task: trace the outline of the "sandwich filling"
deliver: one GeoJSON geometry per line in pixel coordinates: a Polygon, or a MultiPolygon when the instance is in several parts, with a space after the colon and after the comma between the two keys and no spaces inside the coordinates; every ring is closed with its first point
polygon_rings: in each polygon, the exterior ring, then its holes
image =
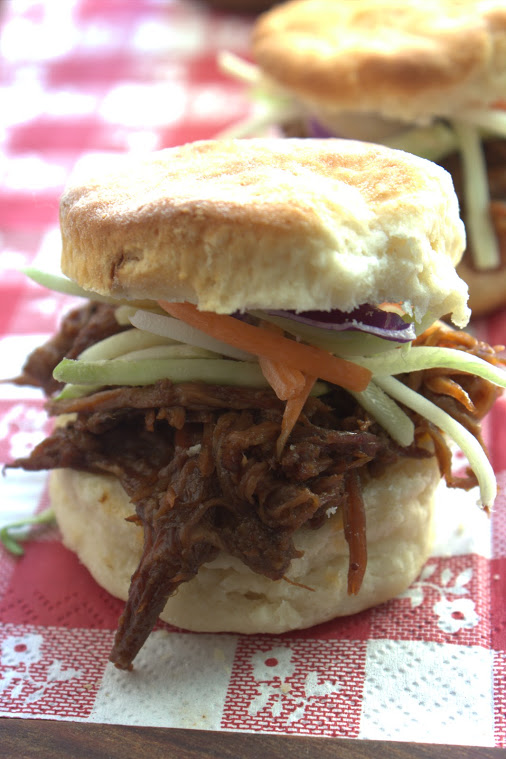
{"type": "MultiPolygon", "coordinates": [[[[331,514],[340,514],[349,550],[348,593],[358,594],[367,565],[367,535],[362,494],[362,484],[401,458],[436,458],[448,486],[468,489],[480,483],[484,507],[492,504],[494,494],[481,463],[485,457],[479,424],[505,384],[500,349],[438,322],[409,342],[408,354],[402,347],[351,359],[355,370],[348,390],[340,383],[288,367],[284,375],[279,362],[251,356],[252,342],[237,349],[228,334],[229,351],[244,350],[235,357],[217,354],[210,341],[199,347],[131,326],[140,320],[144,327],[169,318],[164,312],[92,301],[66,315],[59,333],[30,356],[17,383],[40,386],[48,397],[46,408],[52,416],[72,415],[29,455],[8,465],[30,470],[67,468],[117,477],[133,504],[130,520],[144,530],[144,548],[140,564],[132,577],[128,600],[118,628],[111,659],[119,668],[129,668],[176,587],[194,577],[202,565],[224,551],[242,560],[250,569],[275,581],[290,582],[290,561],[298,555],[292,538],[301,526],[317,530],[331,514]],[[452,453],[443,431],[459,429],[459,441],[475,470],[458,477],[452,471],[452,453]],[[153,365],[165,371],[165,376],[152,375],[153,365]],[[352,383],[366,376],[365,387],[352,383]]],[[[300,318],[288,331],[279,325],[290,323],[290,314],[249,314],[238,320],[288,342],[312,348],[299,334],[300,318]]],[[[195,310],[187,304],[161,304],[179,317],[173,320],[186,329],[195,310]]],[[[200,325],[210,331],[213,314],[200,325]]]]}

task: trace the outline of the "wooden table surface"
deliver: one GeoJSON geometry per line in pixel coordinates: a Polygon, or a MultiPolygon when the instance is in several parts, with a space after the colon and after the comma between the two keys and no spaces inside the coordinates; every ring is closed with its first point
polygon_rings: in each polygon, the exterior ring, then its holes
{"type": "Polygon", "coordinates": [[[270,759],[300,758],[335,759],[495,759],[506,756],[506,750],[480,747],[415,744],[375,741],[236,733],[92,724],[23,719],[0,719],[0,756],[4,759],[30,759],[34,757],[48,759],[67,757],[71,759],[92,759],[97,756],[112,759],[124,759],[148,757],[154,759],[173,757],[180,759],[270,759]]]}

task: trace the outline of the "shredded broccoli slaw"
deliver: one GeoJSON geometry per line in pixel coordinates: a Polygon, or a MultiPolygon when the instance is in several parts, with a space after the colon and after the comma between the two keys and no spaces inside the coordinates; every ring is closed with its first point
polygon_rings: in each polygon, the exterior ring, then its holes
{"type": "MultiPolygon", "coordinates": [[[[132,357],[127,354],[119,359],[92,361],[63,359],[54,370],[54,377],[59,381],[67,383],[69,387],[64,389],[58,398],[73,397],[80,394],[77,386],[86,386],[101,387],[107,385],[122,385],[135,386],[148,385],[164,379],[169,379],[174,383],[202,381],[213,384],[263,388],[270,387],[265,379],[258,363],[241,362],[228,359],[205,357],[168,358],[164,356],[132,357]]],[[[320,395],[328,390],[326,383],[316,383],[313,394],[320,395]]]]}
{"type": "Polygon", "coordinates": [[[481,504],[486,508],[490,508],[493,504],[497,493],[495,474],[487,457],[481,446],[474,436],[458,422],[440,408],[393,377],[384,376],[375,380],[380,387],[392,397],[423,416],[448,435],[459,447],[467,458],[471,467],[475,473],[479,483],[481,504]]]}
{"type": "Polygon", "coordinates": [[[355,357],[354,360],[369,369],[375,378],[435,368],[453,369],[457,371],[474,374],[499,386],[506,388],[506,372],[497,368],[481,358],[457,349],[441,347],[421,346],[413,346],[406,350],[395,350],[371,357],[355,357]]]}
{"type": "Polygon", "coordinates": [[[458,139],[462,162],[465,198],[467,215],[466,224],[472,245],[473,260],[477,268],[481,270],[492,269],[500,264],[499,244],[489,211],[490,199],[487,170],[480,134],[477,128],[462,122],[455,121],[453,126],[458,139]]]}
{"type": "Polygon", "coordinates": [[[247,85],[250,89],[249,93],[253,107],[252,113],[243,120],[235,123],[221,132],[217,137],[233,139],[260,135],[270,128],[300,116],[301,110],[299,105],[291,95],[280,87],[266,80],[257,66],[227,51],[223,51],[218,57],[218,67],[227,75],[247,85]]]}
{"type": "Polygon", "coordinates": [[[24,550],[20,543],[31,538],[31,530],[28,528],[52,525],[55,521],[55,514],[51,507],[37,514],[19,521],[7,524],[0,529],[0,541],[9,552],[17,556],[24,555],[24,550]]]}
{"type": "Polygon", "coordinates": [[[371,416],[382,426],[399,445],[406,447],[413,443],[415,427],[413,422],[409,417],[393,399],[385,392],[381,388],[378,382],[373,378],[366,390],[358,393],[350,393],[371,416]]]}

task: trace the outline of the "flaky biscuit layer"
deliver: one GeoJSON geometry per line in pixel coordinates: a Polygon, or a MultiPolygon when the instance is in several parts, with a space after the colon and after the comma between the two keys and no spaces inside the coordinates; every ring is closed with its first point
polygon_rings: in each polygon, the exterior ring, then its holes
{"type": "Polygon", "coordinates": [[[62,270],[86,289],[125,298],[191,300],[203,310],[230,313],[237,310],[274,308],[303,310],[339,308],[348,311],[366,302],[402,301],[419,319],[429,311],[436,317],[453,312],[455,324],[464,325],[468,317],[466,287],[454,271],[464,249],[464,232],[450,176],[438,166],[403,152],[347,140],[258,140],[198,142],[123,161],[117,172],[89,179],[69,187],[61,200],[62,270]]]}

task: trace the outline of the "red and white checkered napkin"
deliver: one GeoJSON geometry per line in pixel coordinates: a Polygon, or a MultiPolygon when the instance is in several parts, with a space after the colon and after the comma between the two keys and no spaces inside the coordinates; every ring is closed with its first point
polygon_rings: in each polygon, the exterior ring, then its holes
{"type": "MultiPolygon", "coordinates": [[[[476,494],[450,493],[438,517],[438,542],[433,557],[409,592],[377,609],[302,632],[277,637],[189,634],[160,625],[137,658],[133,673],[120,672],[106,662],[122,604],[100,589],[58,539],[56,529],[46,531],[27,545],[24,558],[0,555],[0,715],[132,724],[484,745],[506,745],[506,503],[506,400],[499,402],[485,430],[502,490],[491,521],[475,506],[476,494]]],[[[29,283],[17,270],[29,263],[56,269],[59,252],[57,221],[58,197],[73,165],[105,160],[112,152],[149,150],[212,135],[247,112],[247,101],[239,86],[220,76],[215,63],[216,49],[247,52],[250,19],[211,13],[196,2],[67,0],[63,3],[4,1],[0,42],[3,58],[0,74],[3,94],[0,177],[0,370],[3,376],[15,375],[28,351],[53,331],[70,301],[29,283]]],[[[41,397],[34,391],[0,384],[0,460],[4,462],[28,452],[48,428],[41,397]]],[[[0,482],[0,518],[4,523],[47,506],[46,475],[10,471],[0,482]]],[[[479,326],[483,337],[496,344],[506,339],[506,313],[479,326]]]]}
{"type": "MultiPolygon", "coordinates": [[[[54,528],[26,545],[25,557],[17,560],[4,552],[0,558],[0,715],[181,727],[487,745],[506,745],[506,618],[504,595],[506,576],[506,474],[503,455],[499,484],[502,489],[491,521],[475,505],[476,493],[451,492],[438,513],[438,539],[435,551],[419,578],[403,596],[368,612],[284,636],[251,636],[190,634],[160,624],[138,656],[132,673],[119,672],[107,660],[122,604],[97,586],[72,553],[61,546],[54,528]]],[[[44,422],[39,399],[5,397],[1,402],[0,424],[3,428],[3,460],[24,452],[40,437],[44,422]]],[[[2,483],[1,501],[24,510],[46,505],[45,477],[10,471],[2,483]]],[[[501,402],[490,419],[488,434],[505,450],[506,403],[501,402]]]]}

